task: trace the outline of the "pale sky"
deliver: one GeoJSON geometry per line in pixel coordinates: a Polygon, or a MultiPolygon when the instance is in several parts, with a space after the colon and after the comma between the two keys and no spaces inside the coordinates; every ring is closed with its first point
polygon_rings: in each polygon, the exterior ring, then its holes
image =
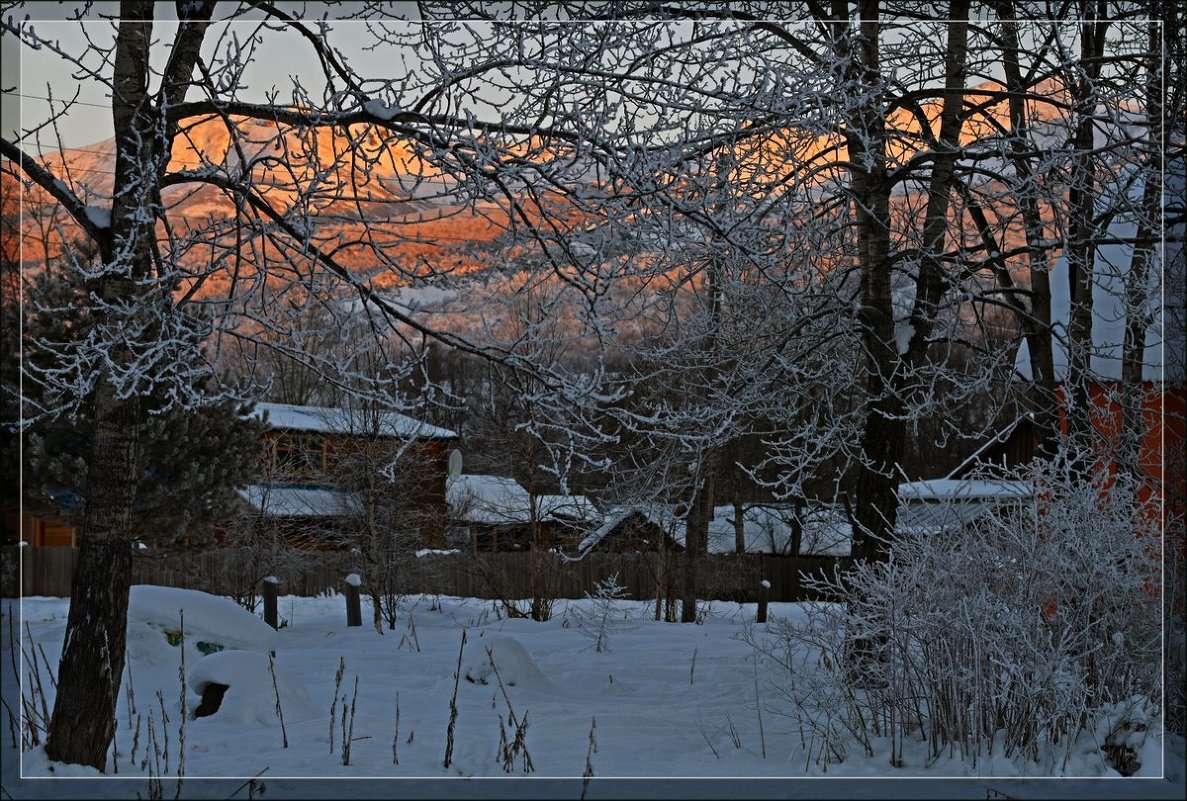
{"type": "MultiPolygon", "coordinates": [[[[95,80],[80,79],[80,69],[47,46],[40,49],[17,45],[16,37],[6,32],[0,41],[0,64],[3,88],[20,87],[20,98],[7,93],[0,98],[0,132],[11,140],[21,139],[21,130],[32,128],[47,119],[51,105],[45,98],[70,99],[78,94],[78,103],[58,124],[57,134],[47,127],[36,134],[27,133],[19,144],[29,152],[56,150],[56,135],[60,135],[64,146],[75,148],[108,139],[114,135],[107,87],[95,80]]],[[[243,89],[245,98],[264,102],[267,89],[280,88],[279,103],[291,99],[290,75],[299,76],[304,87],[318,97],[324,86],[309,45],[296,34],[272,30],[263,32],[256,21],[238,21],[214,26],[203,51],[208,59],[217,48],[222,34],[244,38],[258,34],[262,39],[255,62],[249,67],[243,89]]],[[[96,13],[84,23],[64,20],[61,12],[53,19],[38,19],[37,14],[58,10],[52,4],[27,5],[27,15],[15,14],[16,19],[27,18],[39,37],[55,42],[67,53],[82,53],[88,49],[87,37],[101,48],[114,43],[116,23],[99,15],[118,13],[117,3],[95,3],[96,13]]],[[[363,41],[364,23],[353,21],[334,21],[333,42],[346,50],[353,66],[365,74],[391,74],[400,69],[390,47],[386,51],[357,49],[349,53],[351,41],[363,41]]],[[[173,3],[159,3],[153,32],[164,42],[171,39],[176,29],[173,3]]],[[[163,65],[168,49],[163,45],[154,51],[154,62],[163,65]]],[[[99,55],[93,51],[85,64],[100,66],[99,55]]]]}
{"type": "MultiPolygon", "coordinates": [[[[111,138],[113,133],[107,88],[95,80],[80,80],[78,68],[47,47],[39,49],[18,45],[15,36],[6,32],[0,39],[0,61],[5,89],[19,87],[21,97],[5,94],[0,99],[0,133],[31,153],[55,151],[59,134],[64,147],[78,148],[111,138]],[[48,127],[29,134],[28,130],[46,121],[51,106],[45,98],[68,99],[78,93],[78,104],[59,123],[57,132],[48,127]]],[[[267,89],[279,87],[278,103],[291,102],[291,76],[298,76],[304,86],[316,99],[324,87],[310,46],[295,33],[273,30],[261,31],[258,22],[248,20],[214,25],[203,52],[208,59],[218,50],[221,36],[234,35],[241,39],[260,34],[262,42],[240,88],[245,99],[264,102],[267,89]]],[[[44,3],[28,4],[10,11],[15,19],[29,18],[38,36],[58,43],[68,53],[84,53],[88,50],[87,36],[101,49],[114,41],[118,3],[95,3],[87,23],[64,20],[71,4],[59,5],[44,3]]],[[[369,50],[362,47],[368,40],[365,22],[333,20],[331,41],[344,52],[359,74],[396,77],[402,72],[400,59],[410,57],[410,51],[393,46],[369,50]]],[[[173,3],[157,3],[154,30],[163,42],[170,40],[175,29],[173,3]]],[[[415,14],[415,3],[392,3],[391,10],[415,14]]],[[[163,45],[155,50],[155,63],[162,64],[168,49],[163,45]]],[[[99,66],[99,53],[92,49],[86,63],[99,66]]],[[[479,117],[487,117],[492,108],[474,110],[479,117]]],[[[336,15],[350,12],[348,5],[335,9],[336,15]]],[[[226,3],[228,14],[240,4],[226,3]]],[[[294,7],[317,4],[278,3],[294,7]]]]}

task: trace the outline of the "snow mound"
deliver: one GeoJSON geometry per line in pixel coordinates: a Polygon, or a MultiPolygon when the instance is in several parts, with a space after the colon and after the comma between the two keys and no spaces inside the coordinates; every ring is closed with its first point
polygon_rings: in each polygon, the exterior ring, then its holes
{"type": "Polygon", "coordinates": [[[266,652],[274,651],[278,633],[260,619],[229,599],[194,590],[148,585],[131,586],[128,615],[130,635],[141,627],[132,624],[144,624],[157,631],[172,645],[180,642],[182,613],[184,613],[185,641],[205,653],[229,648],[266,652]]]}
{"type": "Polygon", "coordinates": [[[189,687],[200,695],[208,684],[215,683],[228,686],[219,709],[211,718],[221,721],[267,726],[278,725],[276,710],[276,691],[279,691],[282,710],[286,722],[309,719],[320,715],[301,680],[278,664],[273,665],[276,680],[274,689],[268,656],[254,651],[229,650],[215,653],[198,660],[188,677],[189,687]]]}
{"type": "Polygon", "coordinates": [[[466,647],[462,676],[472,683],[498,685],[495,673],[497,667],[498,676],[506,686],[532,686],[543,687],[548,685],[548,681],[539,670],[531,656],[518,640],[506,636],[479,638],[469,643],[466,647]]]}

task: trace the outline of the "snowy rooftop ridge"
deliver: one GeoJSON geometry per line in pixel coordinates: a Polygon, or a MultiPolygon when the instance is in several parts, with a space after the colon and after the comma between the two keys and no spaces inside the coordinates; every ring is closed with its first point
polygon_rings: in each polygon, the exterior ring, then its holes
{"type": "MultiPolygon", "coordinates": [[[[746,553],[789,554],[791,549],[795,513],[792,507],[775,505],[745,505],[743,512],[743,540],[746,553]]],[[[800,555],[845,556],[851,552],[851,526],[837,511],[825,506],[810,506],[801,510],[802,525],[800,555]]],[[[663,504],[654,503],[617,507],[608,513],[602,525],[585,536],[577,548],[582,554],[594,548],[631,514],[638,514],[661,529],[683,548],[687,529],[673,507],[663,504]]],[[[714,507],[714,515],[708,526],[708,553],[713,554],[727,554],[736,552],[735,510],[732,504],[714,507]]]]}
{"type": "MultiPolygon", "coordinates": [[[[463,474],[447,481],[447,500],[451,515],[469,522],[492,524],[525,524],[531,521],[531,497],[527,490],[513,478],[493,475],[463,474]]],[[[592,501],[581,495],[537,495],[537,520],[545,521],[597,523],[602,518],[592,501]]]]}
{"type": "MultiPolygon", "coordinates": [[[[252,416],[262,420],[267,416],[269,428],[339,434],[366,433],[370,426],[370,414],[353,415],[348,409],[275,403],[258,403],[252,416]]],[[[456,432],[420,421],[397,412],[388,411],[380,414],[379,433],[384,436],[429,439],[456,439],[456,432]]]]}
{"type": "Polygon", "coordinates": [[[960,479],[945,478],[902,483],[897,490],[899,501],[896,530],[901,533],[936,534],[964,526],[982,516],[1003,508],[1018,508],[1034,499],[1034,488],[1028,481],[999,479],[960,479]]]}
{"type": "Polygon", "coordinates": [[[526,489],[511,477],[470,474],[462,474],[447,481],[446,496],[451,515],[472,522],[494,524],[516,522],[529,522],[530,497],[526,489]]]}
{"type": "Polygon", "coordinates": [[[1033,488],[1028,481],[1000,479],[961,479],[943,478],[904,483],[899,485],[897,492],[900,499],[939,501],[989,498],[1030,498],[1033,494],[1033,488]]]}
{"type": "Polygon", "coordinates": [[[256,511],[267,517],[340,517],[355,514],[359,508],[356,496],[348,491],[322,487],[291,486],[264,484],[255,484],[236,491],[256,511]]]}
{"type": "Polygon", "coordinates": [[[539,518],[549,520],[568,520],[576,522],[600,522],[602,518],[595,505],[587,497],[580,495],[557,495],[550,494],[537,496],[537,508],[539,518]]]}

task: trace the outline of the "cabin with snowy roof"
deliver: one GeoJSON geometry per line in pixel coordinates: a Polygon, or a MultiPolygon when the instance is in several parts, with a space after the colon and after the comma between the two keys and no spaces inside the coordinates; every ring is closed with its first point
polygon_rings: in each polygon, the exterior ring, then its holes
{"type": "MultiPolygon", "coordinates": [[[[744,553],[783,556],[848,556],[851,548],[851,525],[837,509],[824,504],[811,504],[799,506],[772,504],[746,504],[741,506],[725,505],[715,507],[708,525],[708,554],[744,553]]],[[[600,552],[684,551],[687,529],[675,506],[653,503],[619,506],[609,511],[600,526],[590,531],[580,542],[577,549],[581,555],[596,549],[600,552]]]]}
{"type": "Polygon", "coordinates": [[[1000,479],[946,478],[916,481],[900,484],[897,489],[898,507],[895,531],[906,534],[938,535],[968,526],[988,515],[1016,517],[1033,516],[1036,502],[1034,487],[1026,481],[1000,479]]]}
{"type": "Polygon", "coordinates": [[[377,475],[389,474],[392,501],[398,501],[423,548],[443,545],[446,514],[446,478],[449,456],[457,436],[454,431],[434,426],[396,412],[372,410],[357,412],[348,409],[260,402],[253,413],[267,426],[261,438],[261,468],[265,480],[238,490],[248,521],[277,528],[288,542],[299,547],[324,550],[342,547],[351,519],[364,511],[360,497],[349,485],[348,474],[354,465],[363,465],[377,475]]]}
{"type": "Polygon", "coordinates": [[[493,475],[463,474],[449,479],[446,492],[449,511],[448,544],[452,547],[465,548],[474,551],[526,551],[531,549],[533,541],[541,549],[571,549],[591,529],[601,523],[602,517],[593,503],[583,495],[539,494],[533,495],[513,478],[493,475]]]}

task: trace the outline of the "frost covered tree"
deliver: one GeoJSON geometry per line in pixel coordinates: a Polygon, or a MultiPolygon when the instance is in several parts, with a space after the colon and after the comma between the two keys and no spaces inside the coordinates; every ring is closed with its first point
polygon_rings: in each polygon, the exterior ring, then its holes
{"type": "MultiPolygon", "coordinates": [[[[685,620],[695,620],[696,565],[723,460],[741,462],[733,443],[762,438],[773,491],[789,498],[824,464],[853,467],[858,557],[883,561],[893,539],[897,469],[916,424],[983,392],[993,367],[1009,359],[984,347],[978,373],[946,374],[952,341],[975,341],[1004,243],[986,244],[1015,222],[989,215],[981,226],[971,201],[990,159],[1031,159],[1024,140],[998,148],[993,104],[1009,100],[998,66],[1016,44],[1027,100],[1042,79],[1064,80],[1075,101],[1059,168],[1098,175],[1097,151],[1080,143],[1100,61],[1131,66],[1139,80],[1147,62],[1086,23],[1093,9],[1071,6],[1055,39],[1028,30],[1011,43],[1008,22],[1038,15],[1030,4],[979,6],[956,0],[943,7],[944,22],[920,21],[908,3],[840,1],[789,9],[770,3],[505,4],[495,20],[478,4],[416,4],[426,24],[401,22],[385,4],[352,6],[353,22],[306,22],[271,4],[178,3],[179,23],[152,22],[164,7],[132,2],[75,51],[10,16],[2,24],[6,44],[52,52],[109,95],[116,135],[108,184],[83,181],[64,154],[42,157],[36,145],[71,108],[68,99],[0,145],[7,177],[21,181],[31,200],[56,202],[99,250],[99,264],[83,270],[100,325],[63,362],[46,409],[92,404],[94,424],[80,559],[48,752],[52,758],[103,766],[122,666],[130,536],[147,396],[190,409],[218,398],[188,374],[193,366],[270,352],[295,361],[326,385],[395,409],[403,403],[391,374],[410,376],[428,341],[500,363],[529,386],[533,412],[522,433],[536,437],[562,490],[577,467],[617,469],[610,455],[637,441],[665,457],[646,494],[685,503],[689,569],[682,587],[685,620]],[[312,319],[322,332],[350,320],[372,331],[359,350],[381,349],[391,370],[378,377],[354,369],[365,361],[320,351],[305,335],[312,319]],[[307,54],[313,70],[271,93],[254,91],[266,38],[280,34],[307,54]],[[370,48],[402,57],[363,66],[370,48]]],[[[1082,252],[1086,183],[1076,182],[1071,244],[1082,252]]],[[[1044,337],[1050,321],[1037,321],[1026,334],[1044,337]]]]}
{"type": "MultiPolygon", "coordinates": [[[[225,522],[238,499],[234,489],[253,482],[258,468],[260,424],[249,415],[250,408],[231,398],[194,409],[177,406],[153,415],[149,411],[167,405],[158,392],[141,396],[143,423],[140,460],[142,474],[136,486],[133,520],[137,540],[156,548],[169,548],[182,539],[191,546],[205,541],[217,523],[225,522]]],[[[35,420],[24,429],[23,493],[28,507],[48,516],[61,516],[75,523],[86,502],[85,467],[93,421],[90,408],[85,404],[59,415],[44,414],[38,380],[57,369],[61,355],[85,340],[96,321],[87,311],[87,287],[72,280],[75,272],[50,261],[43,272],[28,276],[22,293],[24,346],[22,357],[25,380],[23,398],[27,415],[35,420]]],[[[4,307],[12,313],[18,293],[5,296],[4,307]]],[[[71,259],[88,258],[86,253],[70,253],[71,259]]]]}
{"type": "MultiPolygon", "coordinates": [[[[1175,685],[1162,685],[1160,649],[1161,603],[1150,582],[1158,572],[1159,553],[1149,546],[1156,523],[1148,518],[1135,537],[1132,501],[1136,486],[1125,477],[1113,483],[1102,473],[1087,483],[1074,470],[1087,456],[1060,448],[1053,460],[1037,461],[1015,472],[984,477],[1042,489],[1040,494],[1008,496],[970,522],[967,510],[949,507],[952,523],[941,533],[930,524],[903,531],[892,545],[892,560],[860,564],[851,581],[860,591],[837,597],[846,603],[826,604],[802,621],[776,623],[773,635],[753,643],[787,670],[779,688],[788,704],[782,710],[826,741],[847,730],[871,758],[885,748],[888,764],[901,765],[904,743],[924,742],[931,758],[954,752],[973,762],[994,755],[1027,760],[1055,773],[1080,742],[1117,762],[1127,746],[1139,749],[1146,735],[1148,719],[1175,685]],[[872,681],[856,682],[846,666],[847,634],[854,627],[869,633],[880,658],[871,661],[872,681]]],[[[945,513],[943,504],[925,518],[939,526],[945,513]]]]}
{"type": "MultiPolygon", "coordinates": [[[[503,122],[478,100],[465,106],[453,80],[432,74],[432,46],[451,46],[446,30],[432,40],[414,25],[393,33],[381,24],[364,31],[382,44],[421,47],[422,60],[378,77],[360,75],[336,43],[357,45],[358,24],[347,34],[302,21],[269,4],[180,3],[173,10],[152,3],[124,2],[117,19],[103,21],[91,7],[80,7],[82,42],[75,50],[21,22],[18,5],[5,7],[4,46],[43,49],[70,65],[76,79],[99,87],[109,96],[114,139],[108,170],[80,173],[65,152],[43,157],[40,151],[75,102],[51,103],[48,117],[25,121],[17,137],[0,139],[6,178],[19,183],[29,204],[58,204],[69,217],[70,234],[88,238],[99,251],[98,263],[78,269],[91,287],[86,311],[98,321],[87,338],[68,351],[44,388],[47,414],[89,405],[93,416],[79,554],[47,753],[54,759],[103,767],[114,728],[112,713],[123,670],[130,553],[146,414],[209,405],[221,396],[193,379],[198,366],[215,364],[232,341],[305,356],[289,322],[303,307],[317,306],[336,320],[363,319],[383,342],[394,333],[410,353],[421,346],[413,335],[425,335],[475,353],[487,351],[445,331],[429,328],[415,311],[383,294],[383,288],[423,280],[444,268],[396,245],[417,240],[406,212],[446,188],[460,209],[487,213],[483,199],[506,197],[507,181],[521,180],[524,140],[539,128],[503,122]],[[278,29],[306,51],[316,89],[295,81],[283,90],[251,94],[251,70],[266,32],[278,29]],[[404,181],[384,182],[384,165],[394,165],[404,181]],[[208,213],[193,214],[186,201],[211,203],[208,213]],[[154,19],[176,12],[177,22],[154,19]],[[146,410],[148,396],[162,399],[146,410]]],[[[389,382],[349,372],[352,361],[306,360],[328,382],[400,407],[389,382]]],[[[543,154],[562,172],[570,168],[554,154],[543,154]]],[[[386,9],[363,9],[382,20],[386,9]]]]}
{"type": "Polygon", "coordinates": [[[625,587],[620,584],[617,573],[595,582],[593,593],[586,591],[585,606],[570,605],[569,610],[578,629],[585,638],[591,640],[595,652],[602,653],[610,650],[609,642],[612,634],[632,626],[623,616],[623,601],[629,597],[625,587]]]}

